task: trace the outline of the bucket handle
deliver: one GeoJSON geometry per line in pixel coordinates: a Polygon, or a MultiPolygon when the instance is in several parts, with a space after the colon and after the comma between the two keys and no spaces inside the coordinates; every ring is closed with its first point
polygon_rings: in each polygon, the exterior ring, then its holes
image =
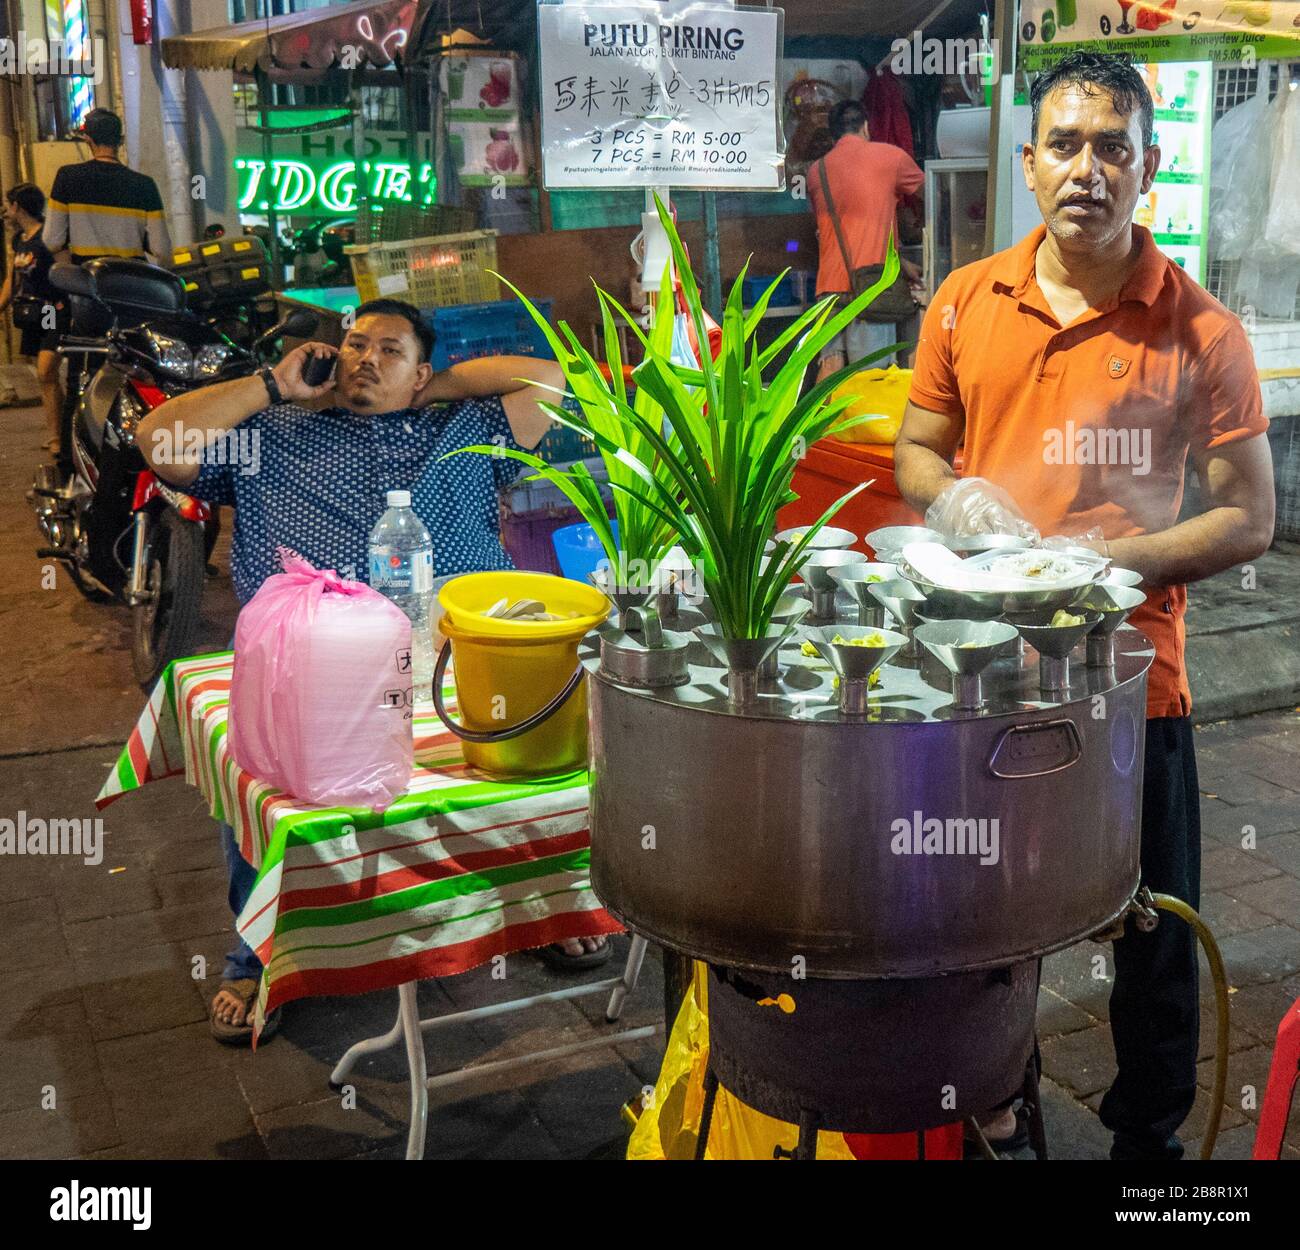
{"type": "Polygon", "coordinates": [[[540,725],[557,713],[577,689],[586,672],[580,663],[559,694],[543,707],[515,726],[496,730],[480,731],[470,730],[452,720],[445,706],[442,691],[443,682],[451,656],[451,638],[446,638],[438,655],[433,674],[432,693],[435,711],[446,728],[461,740],[481,744],[498,743],[518,737],[540,725]]]}

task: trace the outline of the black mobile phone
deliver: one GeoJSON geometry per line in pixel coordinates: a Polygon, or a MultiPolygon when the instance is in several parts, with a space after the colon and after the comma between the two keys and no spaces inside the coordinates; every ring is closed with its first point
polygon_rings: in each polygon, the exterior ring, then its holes
{"type": "Polygon", "coordinates": [[[314,387],[322,385],[333,376],[337,358],[333,356],[319,355],[311,352],[308,359],[304,364],[302,372],[303,381],[307,386],[314,387]]]}

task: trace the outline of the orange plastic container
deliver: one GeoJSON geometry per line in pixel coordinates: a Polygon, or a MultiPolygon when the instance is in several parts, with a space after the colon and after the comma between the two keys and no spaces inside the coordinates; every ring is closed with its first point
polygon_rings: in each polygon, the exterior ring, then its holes
{"type": "MultiPolygon", "coordinates": [[[[854,486],[873,479],[872,484],[853,499],[837,514],[831,524],[851,531],[859,537],[875,529],[891,525],[921,524],[923,518],[901,497],[894,480],[894,445],[851,444],[827,437],[812,445],[794,473],[792,488],[801,498],[782,508],[778,515],[778,530],[815,522],[829,506],[854,486]]],[[[865,546],[860,540],[854,548],[866,552],[865,546]]],[[[959,452],[956,468],[960,476],[961,461],[959,452]]]]}

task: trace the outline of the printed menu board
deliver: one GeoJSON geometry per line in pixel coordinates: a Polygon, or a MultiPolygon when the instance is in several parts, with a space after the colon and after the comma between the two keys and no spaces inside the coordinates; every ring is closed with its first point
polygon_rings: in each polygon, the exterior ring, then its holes
{"type": "Polygon", "coordinates": [[[1109,0],[1022,0],[1019,9],[1019,55],[1023,69],[1039,70],[1071,52],[1084,50],[1108,54],[1126,53],[1136,62],[1201,60],[1253,65],[1263,58],[1300,58],[1300,4],[1293,0],[1109,0]]]}
{"type": "Polygon", "coordinates": [[[548,189],[666,186],[775,191],[784,186],[784,158],[777,68],[782,41],[782,9],[726,8],[707,1],[665,6],[646,0],[613,3],[544,4],[538,7],[544,176],[548,189]]]}

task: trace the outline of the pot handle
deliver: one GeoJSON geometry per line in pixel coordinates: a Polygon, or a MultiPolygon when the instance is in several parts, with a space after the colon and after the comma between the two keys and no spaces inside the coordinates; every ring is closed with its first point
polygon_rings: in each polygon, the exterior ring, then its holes
{"type": "Polygon", "coordinates": [[[644,606],[629,608],[622,615],[621,623],[626,633],[640,633],[645,646],[650,650],[664,647],[663,631],[657,611],[652,607],[644,606]]]}
{"type": "Polygon", "coordinates": [[[517,725],[497,730],[479,731],[470,730],[452,720],[445,706],[442,691],[443,680],[451,657],[451,638],[446,638],[439,653],[433,674],[432,693],[435,711],[446,728],[461,740],[481,744],[498,743],[518,737],[539,726],[559,711],[577,689],[586,672],[580,662],[575,671],[558,695],[542,708],[517,725]]]}
{"type": "Polygon", "coordinates": [[[1013,726],[1000,734],[988,762],[989,771],[995,777],[1008,780],[1041,777],[1067,769],[1081,758],[1083,750],[1078,728],[1071,719],[1062,718],[1043,722],[1013,726]]]}

